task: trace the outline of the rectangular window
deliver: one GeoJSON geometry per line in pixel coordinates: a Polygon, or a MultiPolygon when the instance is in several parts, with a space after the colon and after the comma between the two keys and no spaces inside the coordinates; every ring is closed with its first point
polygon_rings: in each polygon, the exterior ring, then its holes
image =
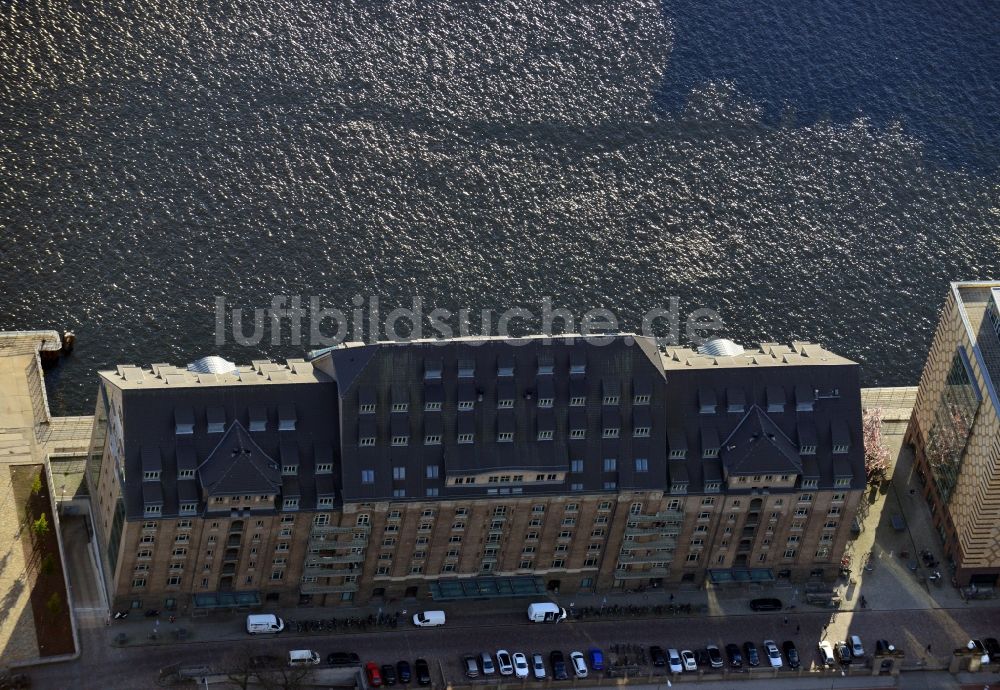
{"type": "Polygon", "coordinates": [[[620,428],[603,428],[603,438],[618,438],[620,434],[620,428]]]}
{"type": "Polygon", "coordinates": [[[472,444],[474,441],[474,434],[468,433],[462,433],[457,435],[457,442],[460,444],[472,444]]]}
{"type": "Polygon", "coordinates": [[[299,507],[299,498],[293,497],[283,499],[283,510],[297,510],[299,507]]]}
{"type": "Polygon", "coordinates": [[[585,486],[581,483],[572,483],[570,487],[571,492],[572,491],[583,491],[585,486]]]}
{"type": "Polygon", "coordinates": [[[406,468],[401,466],[397,467],[393,467],[393,480],[405,480],[406,476],[406,468]]]}
{"type": "Polygon", "coordinates": [[[375,446],[376,442],[376,437],[360,437],[359,440],[359,446],[366,447],[375,446]]]}
{"type": "Polygon", "coordinates": [[[617,471],[617,460],[614,458],[605,458],[603,462],[603,468],[605,472],[612,472],[617,471]]]}
{"type": "Polygon", "coordinates": [[[397,447],[402,446],[408,445],[409,439],[409,435],[398,435],[392,437],[392,445],[397,447]]]}
{"type": "Polygon", "coordinates": [[[553,398],[538,398],[537,404],[539,408],[551,408],[553,405],[553,398]]]}
{"type": "Polygon", "coordinates": [[[460,411],[469,411],[474,409],[474,401],[459,401],[456,408],[460,411]]]}
{"type": "Polygon", "coordinates": [[[497,442],[513,442],[513,432],[499,432],[497,435],[497,442]]]}
{"type": "Polygon", "coordinates": [[[375,470],[361,470],[361,484],[373,484],[375,481],[375,470]]]}
{"type": "Polygon", "coordinates": [[[392,412],[408,412],[408,403],[403,403],[393,403],[391,407],[392,412]]]}
{"type": "Polygon", "coordinates": [[[648,458],[635,458],[635,471],[638,473],[643,473],[648,472],[648,458]]]}
{"type": "Polygon", "coordinates": [[[649,437],[650,433],[650,427],[646,426],[636,426],[633,431],[633,437],[649,437]]]}
{"type": "Polygon", "coordinates": [[[442,406],[441,402],[433,402],[427,401],[429,402],[425,402],[424,411],[429,412],[441,411],[442,406]]]}
{"type": "Polygon", "coordinates": [[[137,589],[144,588],[146,584],[146,577],[137,577],[132,580],[132,588],[137,589]]]}
{"type": "Polygon", "coordinates": [[[358,408],[360,414],[370,414],[375,413],[376,405],[372,403],[366,404],[360,404],[358,408]]]}
{"type": "Polygon", "coordinates": [[[429,434],[425,436],[424,445],[441,445],[441,434],[429,434]]]}
{"type": "Polygon", "coordinates": [[[648,405],[650,402],[650,395],[646,394],[638,394],[633,397],[633,405],[648,405]]]}
{"type": "Polygon", "coordinates": [[[571,397],[570,402],[570,406],[584,406],[586,403],[586,398],[583,396],[578,396],[574,397],[571,397]]]}
{"type": "Polygon", "coordinates": [[[553,430],[540,430],[538,433],[537,440],[542,441],[553,440],[553,430]]]}
{"type": "Polygon", "coordinates": [[[328,508],[333,506],[334,501],[334,497],[319,497],[317,500],[317,507],[322,508],[328,508]]]}

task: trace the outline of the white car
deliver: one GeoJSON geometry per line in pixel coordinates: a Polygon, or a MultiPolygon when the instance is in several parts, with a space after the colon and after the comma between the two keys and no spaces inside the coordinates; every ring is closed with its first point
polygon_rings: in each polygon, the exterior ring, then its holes
{"type": "Polygon", "coordinates": [[[526,656],[523,653],[517,652],[512,655],[515,676],[522,679],[527,678],[529,674],[529,668],[526,656]]]}
{"type": "Polygon", "coordinates": [[[851,635],[849,639],[852,655],[855,658],[863,658],[865,654],[861,639],[858,635],[851,635]]]}
{"type": "Polygon", "coordinates": [[[826,640],[819,641],[818,647],[821,660],[824,665],[828,667],[834,666],[836,662],[835,659],[832,644],[826,640]]]}
{"type": "Polygon", "coordinates": [[[690,650],[682,650],[680,653],[684,670],[689,671],[697,671],[697,664],[695,654],[690,650]]]}
{"type": "Polygon", "coordinates": [[[543,658],[541,654],[535,653],[532,657],[532,665],[534,677],[537,680],[544,680],[547,676],[543,658]]]}
{"type": "Polygon", "coordinates": [[[575,673],[576,677],[581,678],[586,678],[588,675],[588,670],[584,656],[581,651],[573,651],[570,655],[571,662],[575,673]]]}
{"type": "Polygon", "coordinates": [[[667,653],[669,669],[671,673],[681,673],[683,670],[683,664],[679,653],[676,648],[670,648],[667,653]]]}
{"type": "Polygon", "coordinates": [[[514,670],[510,653],[506,650],[501,649],[496,652],[497,665],[500,674],[504,676],[509,676],[514,674],[514,670]]]}
{"type": "Polygon", "coordinates": [[[763,644],[764,646],[765,652],[772,668],[781,668],[783,664],[780,650],[773,640],[765,640],[763,644]]]}

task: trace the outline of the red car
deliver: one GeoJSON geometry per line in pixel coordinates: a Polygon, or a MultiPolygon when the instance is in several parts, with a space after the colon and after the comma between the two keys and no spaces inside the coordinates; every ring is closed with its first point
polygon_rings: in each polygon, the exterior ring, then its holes
{"type": "Polygon", "coordinates": [[[365,664],[365,669],[369,685],[373,687],[379,687],[383,685],[382,678],[379,667],[375,662],[370,661],[365,664]]]}

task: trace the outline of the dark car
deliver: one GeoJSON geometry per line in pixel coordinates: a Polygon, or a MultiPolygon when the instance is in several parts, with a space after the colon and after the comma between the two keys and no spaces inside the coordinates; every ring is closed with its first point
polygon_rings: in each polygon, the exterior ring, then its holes
{"type": "Polygon", "coordinates": [[[741,668],[743,664],[743,658],[739,646],[733,643],[730,643],[725,646],[725,650],[731,668],[741,668]]]}
{"type": "Polygon", "coordinates": [[[589,659],[591,668],[596,671],[597,670],[604,670],[604,659],[602,650],[598,648],[590,648],[588,652],[589,659]]]}
{"type": "Polygon", "coordinates": [[[249,662],[250,668],[255,669],[270,669],[279,668],[285,666],[287,662],[287,659],[272,655],[256,655],[250,657],[249,662]]]}
{"type": "Polygon", "coordinates": [[[702,667],[709,667],[711,664],[711,660],[707,651],[699,648],[694,651],[697,666],[702,667]]]}
{"type": "Polygon", "coordinates": [[[462,657],[462,663],[465,674],[467,678],[477,678],[479,675],[479,667],[475,656],[471,655],[466,655],[462,657]]]}
{"type": "Polygon", "coordinates": [[[876,640],[876,655],[884,655],[893,653],[895,650],[895,646],[891,644],[888,640],[882,639],[876,640]]]}
{"type": "Polygon", "coordinates": [[[653,645],[649,649],[649,657],[653,666],[662,667],[666,665],[667,659],[663,649],[661,647],[653,645]]]}
{"type": "Polygon", "coordinates": [[[837,641],[834,646],[834,655],[842,666],[849,666],[852,662],[852,656],[850,648],[846,642],[842,641],[837,641]]]}
{"type": "Polygon", "coordinates": [[[419,658],[415,662],[415,671],[418,683],[421,685],[429,685],[431,681],[430,671],[428,662],[425,659],[419,658]]]}
{"type": "Polygon", "coordinates": [[[384,685],[391,686],[396,685],[397,677],[395,667],[390,664],[385,664],[381,666],[381,673],[384,685]]]}
{"type": "Polygon", "coordinates": [[[563,653],[557,650],[555,650],[550,653],[550,665],[552,666],[553,674],[553,678],[556,680],[567,680],[568,676],[563,653]]]}
{"type": "Polygon", "coordinates": [[[991,661],[995,663],[1000,662],[1000,642],[995,638],[990,637],[983,640],[984,646],[990,657],[991,661]]]}
{"type": "Polygon", "coordinates": [[[751,667],[757,667],[760,663],[759,653],[755,644],[755,643],[749,641],[744,643],[743,649],[746,657],[747,664],[751,667]]]}
{"type": "Polygon", "coordinates": [[[782,609],[782,601],[776,598],[757,598],[750,601],[750,608],[755,611],[777,611],[782,609]]]}
{"type": "Polygon", "coordinates": [[[404,683],[409,683],[411,680],[411,668],[409,662],[405,660],[399,660],[396,665],[396,669],[399,682],[404,683]]]}
{"type": "Polygon", "coordinates": [[[328,655],[327,660],[328,664],[332,666],[345,666],[360,665],[360,658],[356,653],[350,652],[333,652],[328,655]]]}
{"type": "Polygon", "coordinates": [[[710,664],[712,668],[723,668],[724,663],[720,649],[715,645],[708,645],[706,649],[709,659],[710,664]]]}
{"type": "Polygon", "coordinates": [[[783,643],[782,648],[791,668],[796,669],[800,667],[800,658],[797,649],[792,641],[788,640],[783,643]]]}

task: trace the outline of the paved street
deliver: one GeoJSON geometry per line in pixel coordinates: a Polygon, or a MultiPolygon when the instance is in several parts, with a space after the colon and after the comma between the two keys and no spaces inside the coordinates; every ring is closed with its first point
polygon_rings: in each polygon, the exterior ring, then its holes
{"type": "MultiPolygon", "coordinates": [[[[804,660],[812,661],[814,647],[830,617],[823,613],[791,613],[786,624],[784,613],[718,617],[704,616],[626,621],[591,620],[549,625],[527,623],[523,612],[490,613],[488,609],[478,616],[472,607],[465,615],[452,617],[444,628],[420,630],[409,624],[378,633],[282,635],[269,639],[249,638],[241,631],[242,619],[235,615],[205,620],[203,632],[193,623],[195,639],[187,643],[164,645],[138,645],[119,648],[109,645],[111,635],[121,629],[152,629],[153,623],[144,619],[106,627],[98,620],[91,620],[83,637],[83,661],[36,669],[31,672],[38,688],[90,687],[116,689],[151,687],[160,668],[178,661],[193,665],[218,663],[238,639],[238,648],[281,655],[293,648],[312,648],[324,655],[332,651],[356,651],[364,658],[382,663],[424,656],[436,670],[438,660],[450,680],[460,679],[458,660],[460,653],[503,648],[524,652],[583,649],[594,645],[608,650],[611,644],[627,642],[691,648],[733,642],[792,639],[801,648],[804,660]],[[88,686],[86,678],[101,679],[88,686]]],[[[953,647],[970,637],[996,635],[1000,627],[1000,608],[963,609],[886,612],[867,611],[854,614],[846,624],[872,647],[875,639],[886,636],[907,652],[908,665],[920,659],[927,643],[932,643],[931,661],[943,665],[953,647]]],[[[796,680],[788,687],[803,687],[796,680]]],[[[159,628],[166,629],[170,623],[162,622],[159,628]]]]}

